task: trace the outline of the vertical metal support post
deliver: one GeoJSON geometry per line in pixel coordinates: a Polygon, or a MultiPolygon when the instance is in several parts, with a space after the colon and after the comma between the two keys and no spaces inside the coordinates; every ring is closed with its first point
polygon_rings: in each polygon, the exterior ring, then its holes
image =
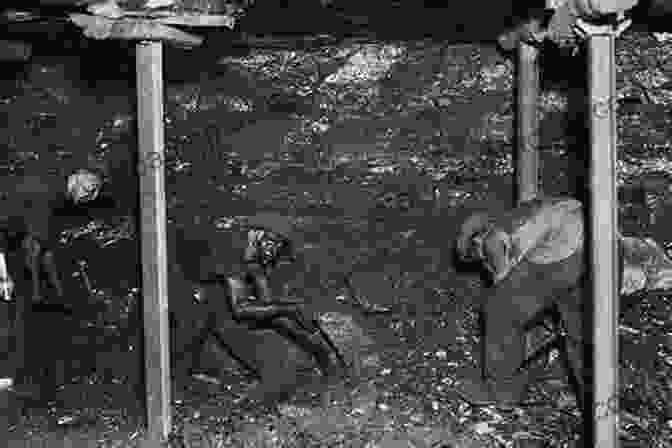
{"type": "MultiPolygon", "coordinates": [[[[539,137],[539,125],[537,111],[540,86],[539,65],[539,50],[535,47],[519,40],[517,47],[515,97],[516,122],[515,131],[516,154],[514,158],[516,183],[515,200],[517,204],[533,199],[538,195],[539,177],[539,157],[538,153],[539,137]]],[[[534,338],[540,332],[535,331],[526,333],[525,340],[525,348],[527,352],[531,351],[534,344],[534,338]]]]}
{"type": "Polygon", "coordinates": [[[618,368],[618,293],[617,228],[616,163],[617,155],[616,151],[615,68],[615,36],[613,32],[591,34],[588,38],[588,65],[590,109],[590,134],[591,236],[592,294],[594,304],[593,323],[593,422],[594,446],[601,448],[614,448],[619,446],[618,429],[618,405],[619,401],[618,368]]]}
{"type": "Polygon", "coordinates": [[[144,322],[144,353],[145,357],[147,430],[146,447],[157,447],[168,438],[171,428],[169,342],[167,283],[167,258],[164,165],[164,130],[162,62],[162,42],[141,42],[136,45],[137,92],[138,104],[139,157],[138,172],[140,184],[142,279],[144,322]]]}
{"type": "Polygon", "coordinates": [[[517,48],[516,83],[516,145],[517,149],[515,171],[516,169],[516,199],[517,203],[535,198],[538,194],[539,170],[539,157],[538,153],[539,137],[539,129],[537,110],[540,85],[539,80],[539,69],[538,60],[539,50],[535,47],[524,42],[520,41],[517,48]]]}

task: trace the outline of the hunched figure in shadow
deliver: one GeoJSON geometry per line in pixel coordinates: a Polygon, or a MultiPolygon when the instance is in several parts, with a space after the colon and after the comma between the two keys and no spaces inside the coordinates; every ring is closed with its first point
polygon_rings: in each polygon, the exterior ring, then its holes
{"type": "Polygon", "coordinates": [[[288,227],[281,224],[282,217],[271,215],[257,215],[258,220],[251,220],[243,260],[244,267],[241,275],[232,275],[229,268],[215,263],[202,277],[198,286],[199,306],[204,317],[193,331],[179,342],[176,351],[176,367],[178,375],[184,375],[195,362],[208,338],[213,336],[224,349],[257,377],[261,377],[256,367],[232,352],[221,332],[222,325],[229,318],[254,330],[271,329],[291,341],[313,357],[324,376],[331,376],[345,368],[345,362],[334,345],[315,319],[308,317],[299,302],[274,300],[269,283],[269,277],[281,261],[293,262],[295,258],[288,227]],[[332,353],[336,356],[339,366],[332,361],[332,353]]]}
{"type": "MultiPolygon", "coordinates": [[[[584,256],[584,211],[581,203],[571,198],[547,197],[528,201],[502,215],[475,214],[466,220],[457,241],[456,250],[461,261],[480,263],[492,281],[492,286],[485,290],[481,306],[482,344],[482,377],[480,382],[466,382],[462,388],[463,395],[471,402],[496,402],[517,401],[538,372],[527,368],[524,338],[527,331],[541,323],[550,316],[560,330],[557,340],[570,382],[574,388],[579,405],[583,408],[584,385],[583,378],[583,312],[591,293],[584,256]]],[[[660,245],[649,238],[638,238],[619,235],[618,240],[621,271],[620,290],[624,296],[672,288],[672,262],[660,245]]]]}
{"type": "MultiPolygon", "coordinates": [[[[74,172],[65,179],[54,176],[44,176],[28,175],[17,179],[8,190],[0,193],[0,250],[10,256],[17,255],[22,263],[11,263],[18,281],[27,276],[32,287],[30,295],[33,302],[38,303],[45,301],[43,283],[52,290],[58,298],[63,298],[64,292],[58,273],[54,254],[53,243],[59,229],[54,229],[52,224],[57,217],[64,216],[72,212],[73,208],[89,203],[98,198],[102,185],[101,177],[92,171],[81,169],[74,172]]],[[[28,296],[25,290],[20,292],[24,296],[28,296]]]]}
{"type": "MultiPolygon", "coordinates": [[[[8,274],[17,284],[14,317],[14,372],[17,389],[30,389],[28,385],[37,370],[43,370],[46,364],[42,358],[36,363],[22,357],[28,352],[38,352],[29,342],[35,333],[31,310],[37,305],[41,310],[72,314],[71,306],[62,302],[64,291],[57,267],[53,244],[60,230],[54,224],[55,218],[67,217],[74,208],[98,199],[102,184],[101,176],[91,171],[82,169],[74,172],[67,177],[27,175],[14,179],[0,194],[0,251],[6,255],[8,274]],[[56,301],[49,300],[55,295],[56,301]]],[[[60,372],[53,380],[57,385],[63,378],[62,369],[56,369],[60,372]]],[[[54,384],[43,389],[56,389],[54,384]]]]}

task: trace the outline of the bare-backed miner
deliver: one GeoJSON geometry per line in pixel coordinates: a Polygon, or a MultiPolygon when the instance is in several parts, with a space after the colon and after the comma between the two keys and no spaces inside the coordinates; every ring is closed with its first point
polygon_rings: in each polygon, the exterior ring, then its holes
{"type": "MultiPolygon", "coordinates": [[[[481,301],[482,327],[482,377],[480,382],[466,382],[462,392],[475,401],[515,401],[521,398],[526,386],[535,379],[535,370],[522,368],[525,361],[524,333],[554,314],[563,329],[562,354],[568,368],[567,372],[580,404],[583,397],[583,336],[582,323],[584,306],[590,299],[591,289],[588,280],[585,257],[584,212],[581,202],[565,197],[546,197],[528,201],[509,211],[496,215],[484,213],[472,215],[463,225],[455,247],[462,262],[477,262],[491,279],[491,286],[485,290],[481,301]]],[[[624,297],[640,292],[671,289],[672,285],[672,262],[660,245],[651,239],[618,235],[620,270],[620,291],[624,297]]]]}

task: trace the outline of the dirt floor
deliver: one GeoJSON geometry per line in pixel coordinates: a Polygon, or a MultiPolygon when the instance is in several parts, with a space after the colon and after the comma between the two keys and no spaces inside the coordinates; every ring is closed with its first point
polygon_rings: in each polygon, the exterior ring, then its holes
{"type": "MultiPolygon", "coordinates": [[[[545,383],[534,386],[529,403],[516,408],[472,407],[460,400],[450,387],[475,371],[478,345],[474,304],[483,287],[477,276],[455,272],[451,249],[458,225],[473,210],[506,208],[512,201],[512,64],[489,46],[404,39],[342,42],[298,51],[225,48],[218,53],[211,47],[204,57],[169,50],[166,59],[166,168],[169,227],[185,229],[179,240],[170,232],[174,260],[183,272],[170,271],[170,307],[188,313],[192,304],[192,270],[208,248],[233,267],[240,256],[244,218],[262,210],[290,215],[297,228],[298,264],[280,273],[285,295],[301,297],[338,339],[341,349],[362,368],[347,383],[323,385],[306,356],[275,336],[232,329],[231,340],[237,351],[261,366],[263,381],[259,384],[212,343],[201,357],[201,369],[220,381],[218,385],[194,379],[174,387],[175,438],[204,435],[216,446],[266,447],[315,446],[372,447],[507,446],[524,439],[541,439],[549,446],[570,446],[582,422],[564,380],[553,371],[545,383]],[[370,317],[348,303],[347,277],[360,297],[391,311],[370,317]],[[292,399],[268,410],[251,398],[275,388],[292,388],[292,399]]],[[[59,252],[69,303],[78,311],[74,319],[39,311],[33,359],[66,359],[67,378],[49,403],[30,403],[9,428],[9,440],[17,446],[136,446],[141,437],[142,408],[136,399],[141,369],[137,307],[139,296],[138,241],[134,216],[138,193],[135,184],[136,150],[132,52],[91,42],[83,54],[37,54],[28,66],[0,80],[0,169],[7,186],[20,174],[64,174],[81,165],[95,165],[107,174],[106,192],[115,202],[92,209],[89,216],[63,221],[59,252]],[[112,62],[93,69],[89,55],[110,50],[112,62]]],[[[619,148],[620,216],[624,233],[651,234],[667,247],[671,241],[670,82],[665,69],[672,45],[640,33],[619,40],[619,148]]],[[[671,447],[672,417],[669,396],[672,361],[670,299],[656,296],[622,315],[622,436],[636,446],[671,447]]],[[[572,192],[575,170],[569,169],[566,98],[568,83],[549,82],[540,106],[543,190],[552,194],[572,192]]]]}

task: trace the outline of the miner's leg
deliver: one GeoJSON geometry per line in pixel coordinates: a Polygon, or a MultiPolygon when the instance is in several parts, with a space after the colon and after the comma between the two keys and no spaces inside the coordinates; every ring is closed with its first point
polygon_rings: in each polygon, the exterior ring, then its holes
{"type": "Polygon", "coordinates": [[[60,279],[53,252],[50,250],[45,250],[42,255],[42,266],[45,273],[47,277],[50,287],[52,287],[56,293],[59,299],[64,297],[64,293],[62,283],[60,279]]]}
{"type": "Polygon", "coordinates": [[[262,379],[261,370],[251,362],[239,355],[232,347],[225,337],[220,329],[215,329],[214,334],[221,349],[223,349],[230,357],[236,361],[245,369],[258,379],[262,379]]]}
{"type": "Polygon", "coordinates": [[[531,339],[531,332],[536,332],[533,344],[526,343],[525,353],[525,360],[520,369],[533,368],[542,369],[548,366],[548,357],[552,350],[560,348],[559,338],[561,339],[559,330],[561,321],[558,310],[553,306],[542,311],[524,326],[527,339],[531,339]]]}
{"type": "Polygon", "coordinates": [[[553,285],[549,285],[544,272],[553,267],[532,264],[525,261],[500,284],[496,286],[486,302],[484,335],[485,361],[482,374],[494,382],[497,388],[505,392],[512,398],[521,396],[524,388],[529,380],[528,371],[516,373],[524,361],[526,352],[525,341],[526,324],[537,319],[548,307],[553,295],[553,285]]]}
{"type": "Polygon", "coordinates": [[[40,273],[40,259],[41,245],[36,239],[31,236],[27,236],[22,243],[22,248],[24,252],[25,260],[24,258],[25,265],[30,272],[32,288],[32,294],[26,296],[32,298],[33,302],[38,303],[42,301],[42,297],[40,285],[41,278],[40,273]]]}
{"type": "Polygon", "coordinates": [[[177,367],[176,378],[185,377],[199,365],[199,360],[209,336],[216,336],[217,327],[224,321],[230,319],[227,311],[229,306],[226,300],[229,300],[226,289],[216,283],[204,285],[200,285],[199,292],[200,298],[199,303],[187,302],[179,302],[182,308],[177,310],[182,316],[174,319],[175,323],[175,350],[174,360],[177,367]]]}
{"type": "MultiPolygon", "coordinates": [[[[12,357],[13,363],[15,384],[25,390],[32,383],[31,378],[33,370],[30,355],[31,351],[29,338],[31,333],[32,325],[32,304],[31,300],[32,294],[32,278],[28,278],[25,274],[27,255],[27,251],[17,251],[8,258],[8,266],[15,275],[13,275],[16,282],[16,288],[13,315],[13,348],[12,357]]],[[[26,244],[22,241],[22,245],[26,244]]]]}
{"type": "MultiPolygon", "coordinates": [[[[231,314],[232,304],[228,303],[231,299],[226,289],[218,284],[211,284],[201,290],[203,303],[198,305],[200,313],[204,314],[198,321],[203,323],[195,333],[187,331],[187,341],[183,346],[182,353],[178,356],[191,355],[183,365],[188,370],[201,354],[206,341],[211,336],[215,337],[219,346],[246,369],[258,378],[261,378],[259,370],[254,364],[236,354],[229,341],[224,337],[221,327],[226,321],[231,322],[231,318],[236,316],[231,314]]],[[[244,317],[249,317],[243,312],[244,317]]]]}
{"type": "Polygon", "coordinates": [[[174,370],[174,378],[181,381],[187,378],[192,367],[197,364],[203,348],[213,329],[214,319],[207,315],[199,315],[206,310],[199,305],[194,305],[195,309],[192,311],[198,314],[195,318],[184,316],[179,320],[173,319],[172,331],[173,335],[172,339],[173,343],[172,358],[172,362],[174,370]]]}
{"type": "Polygon", "coordinates": [[[586,290],[578,288],[569,295],[570,301],[559,305],[562,317],[562,323],[564,327],[566,336],[563,339],[563,345],[562,356],[567,372],[569,381],[574,390],[579,408],[583,410],[585,387],[583,365],[583,320],[583,309],[581,299],[586,290]]]}
{"type": "Polygon", "coordinates": [[[482,329],[481,342],[482,348],[481,382],[463,381],[462,392],[467,400],[478,402],[506,402],[517,401],[521,399],[525,388],[531,379],[528,369],[520,370],[525,358],[525,333],[526,325],[548,307],[552,300],[554,291],[553,284],[549,284],[547,273],[554,268],[549,265],[535,265],[524,261],[504,280],[486,292],[487,296],[483,305],[481,321],[482,329]]]}
{"type": "Polygon", "coordinates": [[[328,346],[318,327],[313,329],[313,325],[308,325],[302,317],[300,309],[294,306],[279,305],[249,306],[236,309],[235,316],[237,320],[250,323],[260,328],[272,328],[310,354],[315,358],[321,370],[329,377],[333,372],[330,355],[333,349],[328,346]]]}
{"type": "Polygon", "coordinates": [[[331,376],[335,374],[334,366],[331,360],[331,350],[326,344],[322,336],[319,332],[315,332],[311,333],[304,328],[294,319],[282,317],[271,320],[271,324],[273,329],[288,339],[294,342],[301,348],[314,357],[320,369],[325,376],[331,376]]]}
{"type": "Polygon", "coordinates": [[[54,316],[51,312],[44,311],[40,312],[33,312],[32,325],[38,328],[48,328],[54,332],[49,338],[36,338],[34,333],[29,340],[30,348],[28,353],[40,360],[35,363],[34,373],[37,377],[34,385],[40,384],[38,389],[41,401],[47,403],[57,399],[59,388],[67,382],[67,374],[68,358],[71,353],[68,349],[70,342],[70,333],[68,327],[72,325],[72,321],[61,316],[54,316]]]}
{"type": "Polygon", "coordinates": [[[529,381],[528,374],[529,370],[518,371],[518,367],[524,362],[525,354],[524,333],[517,328],[511,327],[509,331],[505,333],[493,330],[493,324],[486,324],[484,343],[484,356],[485,360],[482,371],[483,379],[490,384],[494,401],[517,401],[521,399],[525,388],[529,381]]]}

